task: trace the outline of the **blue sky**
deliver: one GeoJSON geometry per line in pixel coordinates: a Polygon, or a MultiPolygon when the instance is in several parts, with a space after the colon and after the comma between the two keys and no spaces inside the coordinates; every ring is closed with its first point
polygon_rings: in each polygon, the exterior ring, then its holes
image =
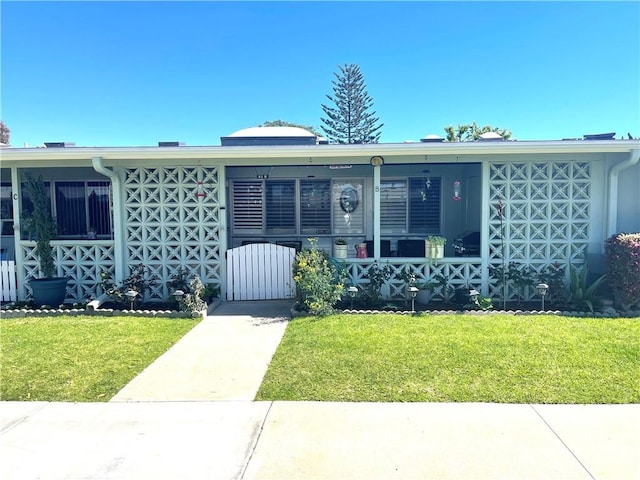
{"type": "Polygon", "coordinates": [[[159,141],[178,140],[190,145],[218,145],[220,136],[276,118],[320,128],[321,104],[326,103],[338,65],[355,62],[361,68],[376,111],[383,124],[381,142],[417,140],[429,133],[443,134],[444,125],[474,122],[512,129],[515,138],[522,140],[580,137],[584,134],[611,132],[640,136],[640,2],[611,2],[258,2],[1,2],[1,118],[11,129],[13,146],[36,145],[48,141],[72,141],[81,146],[155,145],[159,141]]]}

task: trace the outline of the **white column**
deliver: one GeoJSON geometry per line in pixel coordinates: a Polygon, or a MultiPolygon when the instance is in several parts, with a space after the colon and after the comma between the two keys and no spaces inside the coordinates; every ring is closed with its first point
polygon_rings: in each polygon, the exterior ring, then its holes
{"type": "Polygon", "coordinates": [[[381,176],[381,166],[373,166],[374,170],[373,183],[373,228],[374,259],[379,259],[381,254],[380,241],[380,206],[381,190],[380,186],[381,176]]]}
{"type": "Polygon", "coordinates": [[[18,168],[14,166],[11,167],[12,199],[13,217],[14,253],[16,265],[17,283],[18,287],[17,298],[24,301],[26,295],[24,269],[23,266],[23,250],[21,247],[21,224],[20,220],[21,208],[21,186],[18,168]]]}

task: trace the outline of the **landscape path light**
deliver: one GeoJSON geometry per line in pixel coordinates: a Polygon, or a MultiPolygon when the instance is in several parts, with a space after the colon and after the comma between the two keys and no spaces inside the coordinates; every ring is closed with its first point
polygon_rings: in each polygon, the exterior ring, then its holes
{"type": "Polygon", "coordinates": [[[419,290],[418,288],[414,286],[410,286],[408,289],[409,293],[411,297],[412,305],[412,312],[415,312],[415,299],[419,290]]]}
{"type": "Polygon", "coordinates": [[[347,290],[349,296],[351,300],[351,309],[353,309],[353,305],[354,299],[358,292],[358,288],[354,286],[349,286],[347,290]]]}
{"type": "Polygon", "coordinates": [[[469,295],[471,302],[477,305],[478,305],[478,296],[481,294],[475,289],[470,289],[469,294],[469,295]]]}
{"type": "Polygon", "coordinates": [[[549,288],[548,284],[542,283],[541,283],[536,286],[536,288],[541,297],[541,306],[543,312],[545,309],[545,296],[549,288]]]}
{"type": "Polygon", "coordinates": [[[173,291],[173,296],[178,304],[178,309],[180,309],[180,303],[184,296],[185,295],[183,290],[178,290],[180,289],[173,291]]]}
{"type": "Polygon", "coordinates": [[[129,300],[130,304],[130,309],[133,310],[134,308],[134,303],[138,294],[139,293],[135,290],[131,289],[125,292],[125,297],[129,300]]]}

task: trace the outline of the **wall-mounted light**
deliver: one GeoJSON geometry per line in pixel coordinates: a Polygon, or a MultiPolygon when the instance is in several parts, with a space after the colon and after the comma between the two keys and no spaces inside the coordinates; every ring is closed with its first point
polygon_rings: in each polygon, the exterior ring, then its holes
{"type": "Polygon", "coordinates": [[[372,156],[370,160],[370,164],[375,167],[377,166],[381,166],[384,164],[384,160],[382,156],[372,156]]]}

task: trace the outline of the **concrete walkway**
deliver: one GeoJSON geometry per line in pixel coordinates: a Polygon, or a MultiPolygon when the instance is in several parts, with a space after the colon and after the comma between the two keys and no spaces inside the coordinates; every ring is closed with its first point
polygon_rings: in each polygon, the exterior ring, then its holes
{"type": "Polygon", "coordinates": [[[224,303],[189,332],[169,350],[142,372],[112,398],[111,402],[130,401],[178,401],[253,400],[269,364],[286,328],[292,300],[241,302],[224,303]]]}
{"type": "Polygon", "coordinates": [[[368,479],[640,479],[640,405],[522,405],[500,404],[280,402],[256,402],[252,400],[285,328],[290,302],[246,302],[224,304],[107,403],[0,402],[0,479],[110,479],[368,479]]]}

